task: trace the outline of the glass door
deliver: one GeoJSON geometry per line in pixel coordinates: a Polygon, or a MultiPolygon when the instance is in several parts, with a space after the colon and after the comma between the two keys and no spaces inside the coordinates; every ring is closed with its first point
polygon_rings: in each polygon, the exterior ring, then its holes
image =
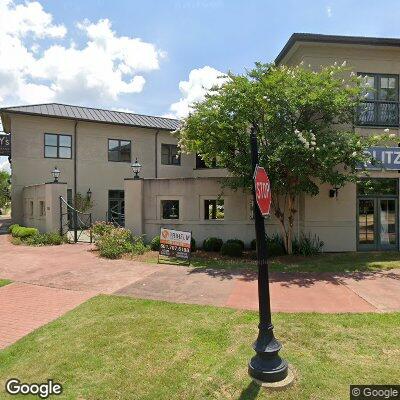
{"type": "Polygon", "coordinates": [[[397,219],[397,199],[378,198],[379,226],[379,239],[378,248],[384,250],[397,249],[398,228],[397,219]]]}
{"type": "Polygon", "coordinates": [[[358,250],[398,250],[398,222],[397,199],[391,198],[363,198],[358,200],[357,214],[358,222],[358,250]]]}
{"type": "Polygon", "coordinates": [[[125,213],[124,194],[124,190],[109,190],[108,215],[108,221],[123,227],[125,223],[125,213]]]}
{"type": "Polygon", "coordinates": [[[358,246],[359,250],[376,250],[377,240],[376,235],[377,231],[376,210],[375,199],[371,198],[365,198],[361,199],[358,199],[357,215],[358,223],[358,246]]]}

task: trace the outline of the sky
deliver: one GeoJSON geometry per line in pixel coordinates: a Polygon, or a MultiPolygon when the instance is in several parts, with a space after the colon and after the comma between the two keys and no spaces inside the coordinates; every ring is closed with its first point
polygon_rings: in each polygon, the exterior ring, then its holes
{"type": "MultiPolygon", "coordinates": [[[[400,37],[398,19],[400,4],[399,0],[365,1],[353,0],[279,0],[145,0],[40,0],[36,1],[0,0],[0,107],[15,105],[56,102],[178,118],[186,116],[193,101],[200,100],[211,86],[220,82],[224,73],[228,71],[242,73],[257,61],[272,62],[293,32],[305,32],[331,34],[388,37],[400,37]]],[[[10,169],[6,158],[0,156],[0,169],[10,169]]]]}

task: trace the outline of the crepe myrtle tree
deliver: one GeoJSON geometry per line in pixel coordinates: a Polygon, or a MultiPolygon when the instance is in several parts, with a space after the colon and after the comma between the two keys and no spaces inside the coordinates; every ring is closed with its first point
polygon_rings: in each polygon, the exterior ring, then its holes
{"type": "Polygon", "coordinates": [[[366,89],[364,77],[357,77],[346,68],[345,64],[328,66],[315,71],[302,65],[293,67],[256,63],[254,68],[241,75],[228,73],[223,84],[212,89],[202,101],[194,104],[191,112],[176,132],[182,152],[198,153],[209,166],[217,159],[218,165],[227,169],[231,176],[222,183],[232,188],[252,188],[252,175],[250,154],[249,125],[256,128],[259,146],[259,162],[267,171],[270,177],[272,193],[272,211],[279,222],[287,253],[292,254],[293,227],[297,210],[296,198],[302,194],[314,196],[319,193],[319,185],[325,182],[339,188],[347,182],[356,180],[359,171],[355,168],[371,160],[365,149],[372,145],[389,140],[385,131],[380,135],[361,137],[354,131],[353,126],[356,111],[360,106],[366,89]]]}

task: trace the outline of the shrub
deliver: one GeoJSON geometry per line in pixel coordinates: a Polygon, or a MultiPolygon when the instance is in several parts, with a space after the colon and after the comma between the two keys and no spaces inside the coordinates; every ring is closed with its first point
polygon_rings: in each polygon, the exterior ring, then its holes
{"type": "Polygon", "coordinates": [[[9,226],[8,231],[10,233],[12,233],[12,230],[15,228],[21,226],[18,224],[13,224],[9,226]]]}
{"type": "MultiPolygon", "coordinates": [[[[271,236],[266,236],[267,249],[267,253],[268,257],[279,256],[286,254],[286,253],[283,240],[281,236],[277,234],[275,234],[271,236]]],[[[256,250],[256,239],[251,240],[251,248],[252,250],[256,250]]]]}
{"type": "Polygon", "coordinates": [[[160,235],[156,236],[151,240],[150,245],[151,250],[155,251],[159,251],[160,247],[160,235]]]}
{"type": "Polygon", "coordinates": [[[222,255],[234,257],[241,257],[243,252],[243,249],[241,244],[235,241],[230,241],[232,242],[227,242],[222,245],[220,250],[222,255]]]}
{"type": "Polygon", "coordinates": [[[317,235],[312,236],[309,234],[307,235],[301,234],[299,238],[295,238],[292,245],[293,253],[305,256],[309,256],[317,254],[321,251],[324,245],[324,242],[320,240],[317,235]]]}
{"type": "Polygon", "coordinates": [[[100,256],[113,259],[120,258],[123,254],[133,252],[134,250],[134,243],[132,234],[130,230],[123,228],[113,228],[110,232],[105,234],[97,239],[96,246],[100,252],[100,256]]]}
{"type": "Polygon", "coordinates": [[[245,248],[245,245],[243,241],[239,239],[230,239],[225,243],[236,243],[240,245],[242,249],[243,252],[245,248]]]}
{"type": "Polygon", "coordinates": [[[51,245],[60,245],[64,243],[66,243],[66,238],[58,233],[54,232],[50,233],[46,233],[42,234],[38,233],[37,235],[30,236],[24,239],[23,242],[28,245],[36,246],[51,245]]]}
{"type": "Polygon", "coordinates": [[[266,236],[267,245],[268,253],[268,257],[281,256],[286,254],[284,243],[282,238],[279,234],[275,234],[271,236],[266,236]]]}
{"type": "Polygon", "coordinates": [[[223,240],[219,238],[213,237],[208,237],[210,238],[206,238],[203,243],[203,250],[206,251],[213,251],[217,252],[220,251],[223,244],[223,240]]]}
{"type": "Polygon", "coordinates": [[[17,226],[12,229],[11,233],[13,237],[18,237],[22,239],[25,238],[36,235],[39,233],[38,229],[29,227],[28,227],[17,226]]]}
{"type": "Polygon", "coordinates": [[[14,245],[22,245],[23,243],[21,239],[21,238],[16,237],[12,237],[11,239],[11,243],[14,245]]]}
{"type": "Polygon", "coordinates": [[[132,253],[135,254],[143,254],[149,250],[149,247],[145,245],[142,237],[140,236],[138,237],[133,238],[134,244],[133,242],[132,253]]]}
{"type": "Polygon", "coordinates": [[[92,227],[92,233],[95,239],[95,240],[100,237],[107,233],[110,233],[113,228],[114,230],[114,225],[110,222],[100,221],[98,221],[94,223],[92,227]]]}

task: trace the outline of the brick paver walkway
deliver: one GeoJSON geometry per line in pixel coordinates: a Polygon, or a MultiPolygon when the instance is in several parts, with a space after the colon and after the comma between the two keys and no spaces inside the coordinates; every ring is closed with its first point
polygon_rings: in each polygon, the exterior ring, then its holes
{"type": "MultiPolygon", "coordinates": [[[[16,283],[0,288],[0,349],[40,326],[56,318],[97,293],[114,294],[185,303],[206,304],[254,310],[258,309],[256,273],[235,273],[218,270],[198,270],[180,266],[148,264],[127,260],[104,260],[93,253],[91,245],[83,244],[42,247],[15,246],[10,243],[8,235],[0,235],[0,278],[10,279],[16,283]]],[[[400,270],[392,270],[343,275],[302,273],[297,274],[281,273],[271,273],[271,301],[273,311],[288,312],[370,312],[400,311],[400,270]]]]}
{"type": "Polygon", "coordinates": [[[0,349],[8,346],[32,331],[45,324],[55,319],[74,308],[89,298],[93,296],[94,292],[80,292],[62,289],[58,289],[22,283],[13,283],[0,288],[0,349]]]}

